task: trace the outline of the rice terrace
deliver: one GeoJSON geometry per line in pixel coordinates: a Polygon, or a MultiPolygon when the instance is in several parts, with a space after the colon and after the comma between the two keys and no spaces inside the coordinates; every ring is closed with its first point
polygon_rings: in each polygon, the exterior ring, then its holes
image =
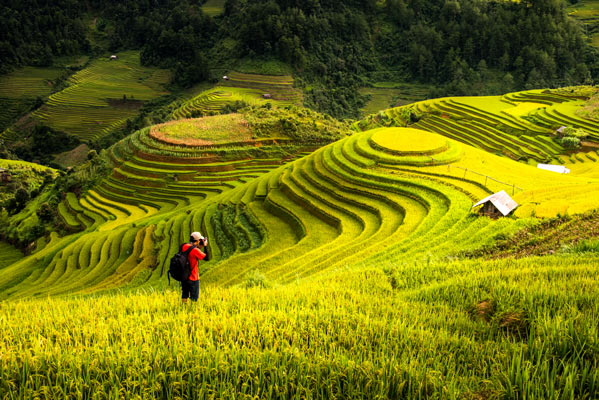
{"type": "Polygon", "coordinates": [[[331,5],[321,0],[291,6],[284,1],[228,0],[111,3],[100,0],[41,5],[30,0],[3,5],[0,51],[0,191],[0,399],[599,399],[599,72],[593,1],[489,2],[384,1],[331,5]],[[176,280],[177,253],[190,262],[181,283],[176,280]],[[559,45],[548,50],[532,31],[559,45]],[[493,47],[469,31],[474,25],[493,47]],[[556,37],[569,42],[568,54],[556,37]]]}

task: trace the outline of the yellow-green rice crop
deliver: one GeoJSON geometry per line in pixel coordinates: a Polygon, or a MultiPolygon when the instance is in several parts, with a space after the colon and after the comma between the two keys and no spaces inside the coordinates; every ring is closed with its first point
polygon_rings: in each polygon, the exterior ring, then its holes
{"type": "Polygon", "coordinates": [[[429,133],[429,132],[411,128],[389,128],[378,130],[372,134],[371,139],[374,143],[384,148],[400,154],[402,153],[409,154],[433,154],[444,150],[447,146],[447,141],[441,136],[429,133]]]}
{"type": "MultiPolygon", "coordinates": [[[[113,174],[79,200],[72,192],[59,207],[73,226],[79,221],[86,231],[51,240],[32,255],[0,268],[0,392],[8,398],[415,398],[506,398],[591,399],[599,396],[597,327],[599,323],[597,255],[593,246],[580,246],[545,257],[488,261],[457,259],[456,255],[492,244],[535,220],[512,218],[493,220],[472,213],[472,204],[484,195],[511,186],[524,214],[552,215],[595,208],[599,183],[592,173],[560,175],[489,153],[435,134],[397,128],[381,128],[348,136],[312,152],[296,150],[284,159],[249,157],[239,146],[234,149],[246,157],[229,160],[211,149],[157,144],[145,129],[113,147],[113,174]],[[202,264],[200,302],[182,306],[177,286],[167,286],[168,260],[196,229],[210,236],[213,260],[202,264]],[[444,165],[415,161],[444,157],[444,165]]],[[[471,114],[484,121],[509,121],[512,129],[527,125],[520,120],[475,109],[471,99],[440,104],[448,112],[471,114]]],[[[452,125],[442,125],[444,116],[429,119],[450,132],[452,125]]],[[[512,144],[523,143],[529,135],[521,134],[512,144]]],[[[547,101],[546,93],[526,94],[547,101]]]]}
{"type": "Polygon", "coordinates": [[[599,293],[596,256],[539,258],[513,261],[402,264],[400,260],[389,260],[381,266],[336,271],[323,278],[270,289],[227,288],[212,286],[203,289],[198,303],[184,308],[175,289],[163,292],[143,291],[94,296],[0,302],[0,391],[12,398],[54,398],[58,397],[115,398],[442,398],[594,398],[599,395],[597,332],[599,310],[594,300],[599,293]]]}

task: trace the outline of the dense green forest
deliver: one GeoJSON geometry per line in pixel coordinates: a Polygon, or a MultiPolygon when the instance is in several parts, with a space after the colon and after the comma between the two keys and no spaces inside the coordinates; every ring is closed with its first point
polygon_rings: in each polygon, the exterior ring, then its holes
{"type": "Polygon", "coordinates": [[[416,81],[434,84],[436,88],[432,95],[489,94],[535,87],[552,87],[591,82],[599,76],[599,52],[584,41],[580,28],[565,12],[565,3],[558,0],[532,0],[517,2],[466,0],[387,0],[383,3],[370,0],[336,2],[325,0],[290,1],[286,0],[226,0],[223,15],[212,17],[202,14],[201,3],[188,0],[125,0],[121,2],[62,0],[50,3],[36,0],[6,1],[0,10],[0,64],[3,71],[18,65],[51,65],[54,58],[62,55],[99,52],[103,50],[142,49],[141,60],[144,65],[157,65],[174,70],[174,83],[184,87],[211,78],[241,59],[281,60],[292,66],[307,92],[306,105],[338,117],[356,117],[364,99],[356,89],[377,81],[416,81]]]}

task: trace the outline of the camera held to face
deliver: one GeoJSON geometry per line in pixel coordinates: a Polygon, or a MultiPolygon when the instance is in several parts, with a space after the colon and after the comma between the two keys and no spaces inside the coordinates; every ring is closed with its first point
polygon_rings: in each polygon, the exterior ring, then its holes
{"type": "Polygon", "coordinates": [[[200,234],[202,233],[197,232],[193,232],[190,236],[190,241],[193,243],[199,242],[199,245],[202,246],[207,246],[208,242],[208,238],[200,234]]]}

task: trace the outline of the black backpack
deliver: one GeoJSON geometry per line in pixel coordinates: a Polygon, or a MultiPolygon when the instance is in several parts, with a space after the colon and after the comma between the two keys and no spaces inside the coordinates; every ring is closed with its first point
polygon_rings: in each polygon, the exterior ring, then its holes
{"type": "Polygon", "coordinates": [[[178,253],[173,256],[170,261],[170,266],[168,274],[169,282],[170,286],[170,277],[177,281],[183,281],[188,279],[191,274],[191,267],[188,256],[191,251],[196,247],[190,244],[189,248],[185,251],[183,251],[183,244],[180,248],[178,253]]]}

